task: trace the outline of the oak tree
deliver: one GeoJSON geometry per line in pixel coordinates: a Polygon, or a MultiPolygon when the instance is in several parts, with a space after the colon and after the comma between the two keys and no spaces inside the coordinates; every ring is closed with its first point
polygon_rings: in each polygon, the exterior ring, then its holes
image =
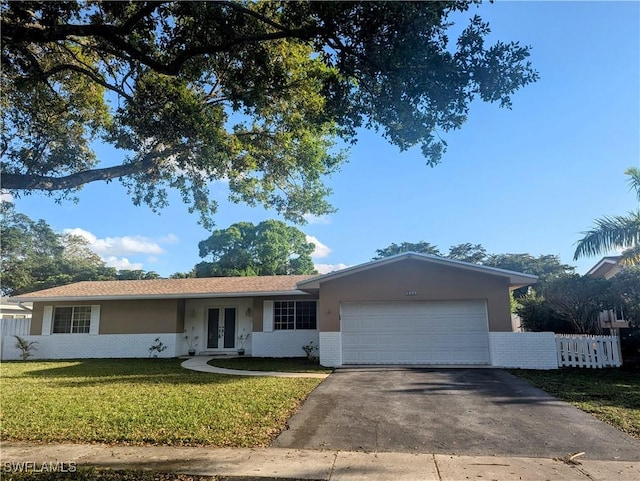
{"type": "Polygon", "coordinates": [[[145,203],[156,209],[166,205],[168,189],[177,189],[191,210],[201,212],[201,220],[209,226],[217,204],[208,191],[212,180],[228,180],[231,200],[275,209],[289,220],[303,222],[303,215],[332,212],[324,180],[345,160],[344,152],[336,147],[355,141],[358,128],[374,129],[402,150],[419,144],[430,166],[439,162],[446,148],[445,133],[463,126],[471,103],[476,98],[510,108],[512,94],[538,77],[527,59],[530,49],[515,42],[486,43],[490,26],[475,14],[456,39],[449,39],[452,14],[468,11],[476,1],[404,2],[325,2],[251,1],[177,2],[171,1],[111,2],[103,1],[17,2],[1,1],[2,99],[1,170],[3,187],[16,195],[40,191],[67,198],[88,182],[122,180],[136,204],[145,203]],[[97,154],[96,145],[107,143],[119,153],[106,159],[97,154]]]}
{"type": "Polygon", "coordinates": [[[211,262],[201,262],[195,266],[195,277],[280,275],[295,274],[316,274],[311,255],[315,248],[314,244],[307,241],[305,234],[298,229],[277,220],[268,220],[255,225],[249,222],[240,222],[223,229],[215,230],[209,238],[199,243],[200,256],[204,258],[210,256],[211,262]]]}

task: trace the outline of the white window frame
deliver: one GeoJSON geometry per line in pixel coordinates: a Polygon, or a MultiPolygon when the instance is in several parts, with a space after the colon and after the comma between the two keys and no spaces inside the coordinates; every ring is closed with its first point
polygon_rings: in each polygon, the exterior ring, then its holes
{"type": "Polygon", "coordinates": [[[295,299],[287,299],[285,300],[279,300],[273,301],[273,325],[273,331],[317,331],[318,327],[318,300],[316,299],[307,300],[295,299]],[[297,328],[297,315],[298,303],[302,302],[311,302],[315,303],[315,327],[311,328],[297,328]],[[293,328],[283,328],[279,327],[276,318],[277,303],[293,303],[294,312],[293,313],[293,328]]]}
{"type": "Polygon", "coordinates": [[[91,305],[75,305],[73,306],[55,306],[53,309],[51,323],[51,330],[52,334],[90,334],[92,331],[91,327],[93,319],[92,312],[93,310],[91,305]],[[56,326],[55,321],[56,314],[56,310],[61,309],[68,309],[71,308],[71,320],[68,331],[60,332],[55,331],[56,326]],[[76,309],[80,309],[78,308],[88,309],[88,319],[82,319],[83,322],[88,322],[87,328],[81,332],[75,331],[74,333],[74,323],[80,323],[80,320],[75,319],[76,315],[76,309]]]}

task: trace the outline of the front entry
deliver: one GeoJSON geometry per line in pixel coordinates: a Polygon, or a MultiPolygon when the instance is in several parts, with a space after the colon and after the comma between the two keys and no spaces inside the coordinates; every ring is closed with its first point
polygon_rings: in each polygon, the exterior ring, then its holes
{"type": "Polygon", "coordinates": [[[236,317],[236,307],[226,307],[224,308],[212,308],[208,310],[208,326],[207,349],[235,349],[236,317]]]}

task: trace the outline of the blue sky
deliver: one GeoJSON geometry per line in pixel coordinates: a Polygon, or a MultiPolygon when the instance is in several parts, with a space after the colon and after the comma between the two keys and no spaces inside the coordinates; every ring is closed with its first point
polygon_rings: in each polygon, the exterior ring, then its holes
{"type": "MultiPolygon", "coordinates": [[[[626,168],[640,165],[640,2],[499,2],[468,11],[464,19],[478,12],[492,27],[492,40],[515,41],[532,46],[531,61],[540,74],[540,80],[514,94],[512,111],[478,101],[471,109],[468,121],[461,130],[444,136],[450,148],[439,166],[428,168],[418,148],[402,153],[375,133],[363,131],[342,170],[327,181],[334,192],[330,199],[338,211],[299,228],[319,242],[315,262],[323,268],[363,263],[375,256],[375,250],[393,243],[428,241],[446,253],[450,246],[467,242],[483,245],[489,253],[555,254],[584,274],[598,259],[572,260],[575,243],[598,216],[624,214],[636,206],[623,173],[626,168]]],[[[199,261],[197,243],[210,235],[174,194],[168,207],[156,215],[147,206],[135,207],[119,182],[88,184],[79,194],[79,203],[55,203],[49,196],[33,195],[15,199],[16,209],[34,219],[44,218],[55,230],[83,232],[94,248],[110,265],[155,271],[164,276],[189,270],[199,261]]],[[[239,221],[257,222],[278,216],[273,212],[225,202],[225,183],[213,183],[210,194],[221,203],[215,221],[219,229],[239,221]]],[[[101,150],[107,158],[114,154],[107,149],[101,150]]]]}

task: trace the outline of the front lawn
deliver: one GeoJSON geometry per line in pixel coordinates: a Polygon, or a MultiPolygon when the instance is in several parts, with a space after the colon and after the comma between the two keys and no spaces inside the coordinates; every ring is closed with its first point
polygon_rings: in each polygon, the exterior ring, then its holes
{"type": "Polygon", "coordinates": [[[2,387],[0,394],[0,436],[3,441],[66,442],[226,446],[239,447],[265,446],[285,428],[286,421],[321,380],[307,378],[240,377],[190,371],[180,367],[180,359],[127,359],[32,362],[3,362],[0,368],[2,387]]]}
{"type": "Polygon", "coordinates": [[[262,371],[285,372],[314,373],[324,373],[328,374],[332,372],[332,368],[326,368],[321,366],[316,362],[310,361],[305,358],[271,358],[249,357],[238,357],[226,359],[212,359],[207,363],[213,366],[231,369],[262,371]]]}
{"type": "Polygon", "coordinates": [[[532,384],[557,397],[564,400],[627,433],[636,438],[640,439],[640,374],[637,370],[603,369],[594,370],[588,369],[566,369],[543,371],[515,370],[509,372],[523,378],[532,384]]]}

